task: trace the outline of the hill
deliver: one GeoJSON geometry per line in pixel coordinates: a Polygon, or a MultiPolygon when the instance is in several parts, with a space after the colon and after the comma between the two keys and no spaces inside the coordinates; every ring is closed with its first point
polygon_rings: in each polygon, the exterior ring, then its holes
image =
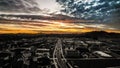
{"type": "Polygon", "coordinates": [[[85,33],[79,34],[0,34],[0,41],[14,40],[18,40],[24,38],[32,38],[45,37],[59,37],[63,38],[64,37],[77,38],[81,38],[82,37],[87,38],[91,38],[95,39],[100,38],[120,38],[120,34],[118,33],[110,33],[103,31],[94,31],[92,32],[85,33]]]}

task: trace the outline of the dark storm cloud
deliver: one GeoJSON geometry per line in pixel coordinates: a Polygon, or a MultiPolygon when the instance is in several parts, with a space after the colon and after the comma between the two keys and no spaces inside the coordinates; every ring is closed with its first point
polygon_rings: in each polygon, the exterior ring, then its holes
{"type": "Polygon", "coordinates": [[[28,12],[41,10],[37,7],[37,3],[34,2],[34,0],[0,0],[0,11],[7,12],[28,12]]]}
{"type": "Polygon", "coordinates": [[[83,19],[91,19],[98,20],[102,22],[119,22],[120,16],[120,0],[55,0],[60,3],[64,9],[61,11],[66,13],[69,14],[74,15],[76,17],[83,19]]]}

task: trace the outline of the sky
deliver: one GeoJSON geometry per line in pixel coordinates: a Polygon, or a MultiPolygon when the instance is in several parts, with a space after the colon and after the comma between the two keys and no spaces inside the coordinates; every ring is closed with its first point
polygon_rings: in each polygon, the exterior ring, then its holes
{"type": "Polygon", "coordinates": [[[0,20],[0,33],[80,33],[94,31],[101,31],[101,30],[109,32],[115,32],[120,33],[120,26],[119,28],[120,22],[120,0],[0,0],[0,19],[1,17],[2,19],[1,14],[8,14],[15,15],[15,14],[19,15],[23,14],[28,15],[34,14],[35,15],[41,15],[44,17],[59,17],[55,20],[46,20],[48,19],[43,20],[26,22],[20,21],[22,22],[10,21],[6,21],[8,22],[2,20],[1,22],[0,20]],[[66,18],[66,20],[59,20],[57,19],[62,17],[62,18],[66,18]],[[93,21],[95,22],[90,22],[93,21]],[[77,19],[77,23],[76,21],[77,19]]]}

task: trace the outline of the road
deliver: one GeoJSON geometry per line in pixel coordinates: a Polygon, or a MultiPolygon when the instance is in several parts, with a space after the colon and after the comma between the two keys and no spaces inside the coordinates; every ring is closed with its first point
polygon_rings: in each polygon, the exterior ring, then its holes
{"type": "Polygon", "coordinates": [[[62,43],[61,39],[59,38],[57,42],[54,50],[53,57],[54,59],[53,59],[55,66],[55,68],[73,68],[67,61],[64,56],[63,54],[62,43]],[[57,59],[55,59],[55,58],[56,58],[57,59]]]}

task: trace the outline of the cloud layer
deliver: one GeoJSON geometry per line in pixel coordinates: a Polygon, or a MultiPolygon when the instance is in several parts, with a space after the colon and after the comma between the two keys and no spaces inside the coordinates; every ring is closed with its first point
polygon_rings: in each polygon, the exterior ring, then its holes
{"type": "Polygon", "coordinates": [[[0,0],[0,11],[5,12],[26,12],[37,11],[41,10],[36,6],[38,6],[36,2],[33,0],[0,0]]]}
{"type": "Polygon", "coordinates": [[[70,14],[76,17],[83,19],[91,19],[98,20],[104,22],[119,22],[120,16],[120,0],[57,0],[57,2],[58,2],[62,5],[64,9],[61,11],[66,13],[69,14],[70,14]]]}
{"type": "Polygon", "coordinates": [[[46,20],[32,21],[3,21],[5,20],[1,21],[3,23],[0,23],[0,33],[4,34],[5,33],[34,33],[32,34],[37,33],[48,33],[46,34],[52,33],[59,34],[64,33],[62,34],[69,33],[83,33],[87,32],[103,30],[109,32],[115,32],[120,33],[120,31],[112,28],[106,25],[102,24],[89,24],[91,23],[85,24],[87,23],[83,24],[84,23],[79,24],[69,23],[65,23],[57,21],[46,20]]]}
{"type": "MultiPolygon", "coordinates": [[[[120,0],[0,0],[0,14],[5,13],[28,13],[26,16],[33,13],[33,12],[37,15],[40,13],[50,14],[49,20],[50,19],[53,17],[54,17],[54,21],[48,21],[46,18],[45,21],[33,22],[34,21],[26,22],[16,22],[12,23],[8,22],[9,23],[3,23],[4,21],[1,23],[0,24],[0,33],[11,32],[22,32],[22,31],[27,33],[28,32],[33,33],[46,32],[48,33],[53,32],[51,33],[58,32],[62,32],[67,33],[71,32],[72,33],[76,33],[87,32],[95,30],[102,30],[114,32],[119,32],[120,28],[119,26],[120,24],[120,0]],[[84,20],[88,20],[88,21],[92,20],[96,21],[94,23],[89,22],[89,23],[84,22],[84,20]],[[63,19],[58,21],[57,21],[58,19],[63,19]],[[65,20],[68,19],[70,20],[65,20]],[[80,19],[81,21],[79,21],[80,19]],[[82,23],[80,22],[82,21],[82,23]],[[69,16],[66,16],[67,15],[69,16]],[[70,17],[71,16],[73,17],[70,17]]],[[[45,18],[47,17],[42,16],[45,18]]]]}

